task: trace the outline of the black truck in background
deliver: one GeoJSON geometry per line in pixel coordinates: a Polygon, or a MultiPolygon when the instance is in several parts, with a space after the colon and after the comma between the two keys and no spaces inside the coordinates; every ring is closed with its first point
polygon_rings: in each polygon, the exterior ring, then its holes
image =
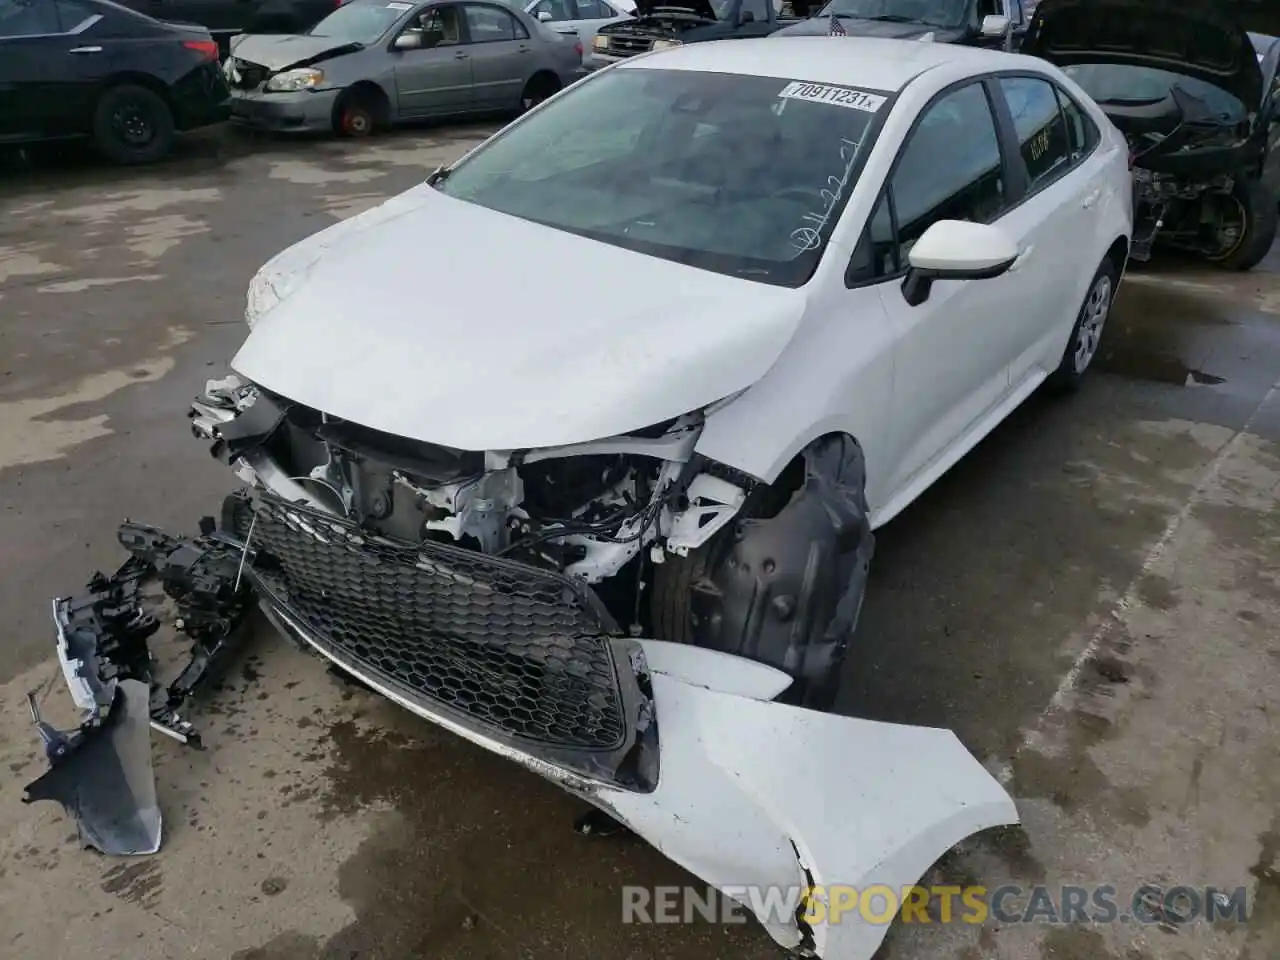
{"type": "Polygon", "coordinates": [[[223,56],[227,53],[229,39],[238,33],[301,33],[340,6],[344,0],[118,0],[122,5],[162,21],[197,24],[206,28],[218,42],[223,56]]]}
{"type": "Polygon", "coordinates": [[[847,36],[875,36],[991,47],[999,49],[1016,49],[1026,29],[1034,0],[830,0],[825,4],[808,0],[690,0],[639,0],[635,19],[601,27],[583,63],[591,70],[637,54],[673,45],[722,39],[769,36],[821,35],[831,33],[834,20],[847,36]]]}
{"type": "Polygon", "coordinates": [[[817,35],[830,33],[834,19],[846,35],[915,40],[1013,50],[1017,49],[1029,23],[1031,2],[1022,0],[830,0],[810,18],[778,31],[776,36],[817,35]]]}

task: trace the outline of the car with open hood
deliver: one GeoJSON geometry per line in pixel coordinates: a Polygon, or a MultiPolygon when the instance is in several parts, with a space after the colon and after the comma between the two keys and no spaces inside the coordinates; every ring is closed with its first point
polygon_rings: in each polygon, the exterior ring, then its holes
{"type": "Polygon", "coordinates": [[[831,0],[812,18],[785,27],[776,33],[775,37],[832,34],[846,36],[870,36],[967,45],[1012,50],[1019,46],[1028,22],[1022,0],[831,0]]]}
{"type": "Polygon", "coordinates": [[[279,131],[331,131],[350,136],[365,136],[388,126],[423,119],[527,110],[574,81],[582,72],[582,47],[576,37],[556,33],[523,10],[488,0],[348,0],[303,35],[272,34],[236,36],[224,68],[232,93],[232,119],[244,124],[279,131]]]}
{"type": "Polygon", "coordinates": [[[804,908],[824,886],[908,888],[949,848],[974,832],[1018,819],[1011,797],[951,732],[836,714],[841,679],[861,668],[857,631],[878,529],[917,498],[1043,383],[1069,390],[1090,370],[1127,257],[1133,209],[1125,140],[1076,84],[1045,61],[968,47],[889,40],[823,37],[694,44],[602,69],[543,103],[410,190],[281,251],[252,278],[246,298],[247,339],[190,410],[191,429],[240,481],[197,537],[178,537],[128,522],[119,531],[130,560],[53,607],[62,671],[86,718],[73,747],[50,734],[52,765],[27,796],[66,802],[96,846],[140,854],[160,847],[160,804],[147,763],[147,726],[190,741],[192,719],[177,712],[254,602],[283,635],[414,713],[551,780],[750,909],[781,946],[831,960],[868,960],[884,939],[886,924],[804,908]],[[192,665],[166,688],[151,671],[143,579],[159,576],[194,647],[192,665]],[[565,308],[564,264],[574,264],[574,308],[565,308]]]}
{"type": "Polygon", "coordinates": [[[584,63],[588,70],[596,70],[636,55],[692,43],[726,39],[746,39],[766,36],[790,23],[798,22],[798,18],[784,8],[780,0],[638,0],[633,17],[627,21],[604,25],[596,32],[584,63]]]}
{"type": "Polygon", "coordinates": [[[1270,251],[1277,229],[1277,196],[1264,180],[1274,159],[1277,112],[1277,51],[1271,37],[1280,33],[1280,5],[1243,0],[1188,0],[1172,5],[1156,0],[1041,0],[1021,51],[1059,65],[1100,104],[1110,119],[1129,139],[1134,177],[1137,231],[1133,255],[1146,260],[1154,243],[1188,251],[1228,268],[1251,269],[1270,251]]]}

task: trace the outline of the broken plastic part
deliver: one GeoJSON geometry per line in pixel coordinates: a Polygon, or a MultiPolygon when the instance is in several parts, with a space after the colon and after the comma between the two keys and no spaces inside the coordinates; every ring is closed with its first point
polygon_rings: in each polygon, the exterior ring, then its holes
{"type": "MultiPolygon", "coordinates": [[[[24,803],[50,800],[59,802],[76,821],[82,843],[112,856],[151,854],[159,850],[163,821],[158,807],[150,752],[148,694],[146,685],[134,680],[123,680],[113,685],[113,700],[105,714],[88,719],[77,733],[57,734],[70,746],[50,753],[51,769],[25,788],[24,803]]],[[[48,750],[52,729],[38,720],[38,712],[32,711],[48,750]]]]}
{"type": "MultiPolygon", "coordinates": [[[[633,723],[645,747],[640,780],[610,781],[585,768],[571,769],[551,749],[495,734],[352,659],[346,652],[316,636],[277,600],[271,607],[276,624],[355,679],[407,709],[543,776],[601,811],[578,820],[578,830],[591,833],[626,828],[751,911],[781,946],[830,960],[869,960],[884,938],[888,924],[868,922],[851,910],[833,924],[830,910],[806,915],[804,901],[837,884],[863,890],[882,884],[895,891],[914,884],[940,855],[977,830],[1018,821],[1017,810],[1008,795],[949,731],[850,719],[772,701],[789,686],[788,672],[730,654],[660,641],[610,639],[617,663],[625,662],[640,692],[633,723]]],[[[56,799],[75,815],[86,842],[110,853],[148,853],[159,849],[160,821],[149,757],[146,686],[131,677],[116,677],[91,690],[94,704],[108,688],[113,695],[106,716],[96,710],[73,735],[42,729],[52,769],[28,788],[27,800],[56,799]]],[[[242,605],[242,594],[225,589],[241,559],[255,560],[243,544],[210,533],[192,540],[168,537],[151,528],[127,524],[120,537],[139,561],[157,570],[206,637],[242,605]]],[[[833,510],[828,520],[845,552],[860,557],[860,497],[845,493],[860,461],[838,439],[808,456],[808,481],[790,505],[809,503],[833,510]]],[[[67,604],[81,613],[60,626],[60,645],[90,622],[139,622],[127,588],[112,594],[109,581],[99,592],[125,604],[67,604]]],[[[69,681],[85,676],[92,661],[79,646],[67,656],[69,681]]],[[[437,566],[461,563],[466,553],[453,548],[433,554],[437,566]]],[[[296,525],[316,526],[295,506],[287,508],[296,525]]],[[[813,533],[815,518],[800,510],[794,520],[813,533]]],[[[331,523],[323,544],[339,531],[331,523]]]]}

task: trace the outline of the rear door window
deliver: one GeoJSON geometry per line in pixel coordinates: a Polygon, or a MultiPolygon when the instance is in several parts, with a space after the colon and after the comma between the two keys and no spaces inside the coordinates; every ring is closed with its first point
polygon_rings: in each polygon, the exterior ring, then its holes
{"type": "Polygon", "coordinates": [[[1028,174],[1028,193],[1035,193],[1061,177],[1073,165],[1073,145],[1067,119],[1060,107],[1056,89],[1050,81],[1034,77],[1003,76],[998,83],[1011,113],[1022,159],[1028,174]]]}

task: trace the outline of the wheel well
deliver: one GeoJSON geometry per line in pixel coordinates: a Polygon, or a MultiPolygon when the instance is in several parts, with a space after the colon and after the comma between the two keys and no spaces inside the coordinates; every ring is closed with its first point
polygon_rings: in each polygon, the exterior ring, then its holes
{"type": "Polygon", "coordinates": [[[552,72],[548,70],[539,70],[530,78],[526,85],[526,88],[537,88],[543,86],[552,91],[558,91],[561,86],[559,78],[552,72]]]}
{"type": "Polygon", "coordinates": [[[1107,252],[1106,259],[1110,260],[1115,266],[1116,270],[1118,276],[1123,274],[1125,269],[1129,252],[1129,243],[1126,237],[1121,236],[1115,240],[1107,252]]]}
{"type": "Polygon", "coordinates": [[[752,515],[761,518],[772,518],[782,511],[801,488],[806,480],[806,461],[811,451],[836,438],[847,439],[861,456],[861,447],[855,437],[839,431],[832,431],[813,438],[796,453],[770,484],[763,484],[754,491],[752,515]]]}
{"type": "Polygon", "coordinates": [[[375,123],[382,127],[390,123],[391,105],[390,100],[385,91],[377,84],[370,81],[360,81],[350,87],[338,98],[334,108],[334,121],[336,125],[339,114],[344,105],[353,98],[363,97],[368,98],[374,117],[375,123]]]}
{"type": "Polygon", "coordinates": [[[146,74],[125,72],[116,74],[107,79],[102,88],[104,94],[109,89],[125,85],[132,85],[145,88],[159,96],[172,111],[173,103],[170,97],[168,87],[155,78],[146,74]]]}

